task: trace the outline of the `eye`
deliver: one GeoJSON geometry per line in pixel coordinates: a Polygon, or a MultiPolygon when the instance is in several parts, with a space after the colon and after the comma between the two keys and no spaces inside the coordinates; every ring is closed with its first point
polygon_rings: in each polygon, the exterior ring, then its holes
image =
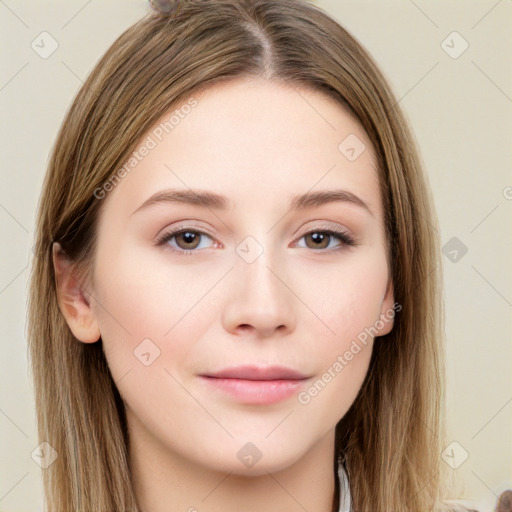
{"type": "MultiPolygon", "coordinates": [[[[157,246],[169,245],[172,250],[181,255],[189,255],[201,249],[209,248],[203,244],[203,240],[208,239],[213,242],[212,237],[205,233],[191,228],[181,228],[171,232],[165,233],[155,241],[157,246]]],[[[297,246],[317,250],[327,249],[335,251],[342,249],[347,246],[356,246],[355,240],[344,230],[326,229],[317,229],[302,236],[299,240],[305,239],[306,244],[297,246]],[[339,242],[333,245],[337,241],[339,242]]]]}
{"type": "Polygon", "coordinates": [[[305,239],[306,243],[306,248],[315,249],[332,249],[336,250],[341,248],[344,246],[355,246],[355,241],[345,231],[339,230],[316,230],[305,234],[300,240],[305,239]],[[330,243],[338,239],[338,244],[334,246],[330,243]]]}
{"type": "Polygon", "coordinates": [[[177,231],[166,233],[156,241],[157,246],[169,244],[173,250],[181,254],[189,254],[197,249],[205,249],[204,245],[201,247],[201,242],[203,238],[213,239],[210,236],[202,232],[192,229],[183,228],[177,231]]]}

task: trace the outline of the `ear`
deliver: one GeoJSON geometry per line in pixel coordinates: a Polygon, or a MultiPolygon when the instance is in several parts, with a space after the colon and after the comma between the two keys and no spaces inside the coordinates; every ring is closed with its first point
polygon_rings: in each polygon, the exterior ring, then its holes
{"type": "Polygon", "coordinates": [[[76,272],[75,265],[69,258],[62,249],[59,243],[54,243],[52,247],[53,266],[54,266],[59,307],[70,329],[75,337],[79,340],[85,343],[93,343],[99,340],[100,336],[99,327],[97,323],[90,304],[90,295],[79,280],[80,278],[76,272]]]}
{"type": "Polygon", "coordinates": [[[399,311],[403,308],[399,304],[395,305],[393,283],[391,278],[388,278],[388,281],[386,291],[381,303],[381,307],[379,320],[377,320],[375,325],[378,329],[376,336],[383,336],[391,332],[394,324],[394,317],[397,311],[399,311]]]}

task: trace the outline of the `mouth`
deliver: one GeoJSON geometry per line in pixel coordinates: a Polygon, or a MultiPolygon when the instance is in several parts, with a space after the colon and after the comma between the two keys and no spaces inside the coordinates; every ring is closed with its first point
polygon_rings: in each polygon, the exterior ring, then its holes
{"type": "Polygon", "coordinates": [[[297,393],[309,377],[293,369],[275,366],[264,367],[246,366],[240,366],[225,369],[212,373],[198,375],[208,386],[240,403],[255,405],[266,405],[284,401],[297,393]]]}

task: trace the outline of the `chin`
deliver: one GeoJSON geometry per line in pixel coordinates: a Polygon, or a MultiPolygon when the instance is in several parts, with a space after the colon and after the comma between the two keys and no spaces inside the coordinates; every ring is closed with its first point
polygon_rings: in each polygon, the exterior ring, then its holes
{"type": "Polygon", "coordinates": [[[271,442],[266,440],[251,442],[252,441],[234,439],[224,445],[224,449],[217,453],[207,453],[201,461],[202,465],[206,466],[213,470],[228,473],[242,477],[255,477],[285,470],[297,462],[307,451],[307,447],[288,446],[277,438],[271,442]]]}

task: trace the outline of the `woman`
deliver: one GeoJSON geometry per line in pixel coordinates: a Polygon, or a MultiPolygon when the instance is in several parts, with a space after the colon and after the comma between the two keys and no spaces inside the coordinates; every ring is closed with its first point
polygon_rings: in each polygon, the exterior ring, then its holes
{"type": "Polygon", "coordinates": [[[429,190],[408,128],[388,86],[368,54],[341,26],[312,4],[290,0],[187,0],[169,15],[152,14],[131,27],[112,45],[79,92],[63,124],[53,152],[40,201],[30,301],[30,346],[40,438],[56,450],[56,459],[43,473],[48,510],[127,511],[194,510],[423,511],[444,509],[441,471],[443,354],[439,245],[429,190]]]}

